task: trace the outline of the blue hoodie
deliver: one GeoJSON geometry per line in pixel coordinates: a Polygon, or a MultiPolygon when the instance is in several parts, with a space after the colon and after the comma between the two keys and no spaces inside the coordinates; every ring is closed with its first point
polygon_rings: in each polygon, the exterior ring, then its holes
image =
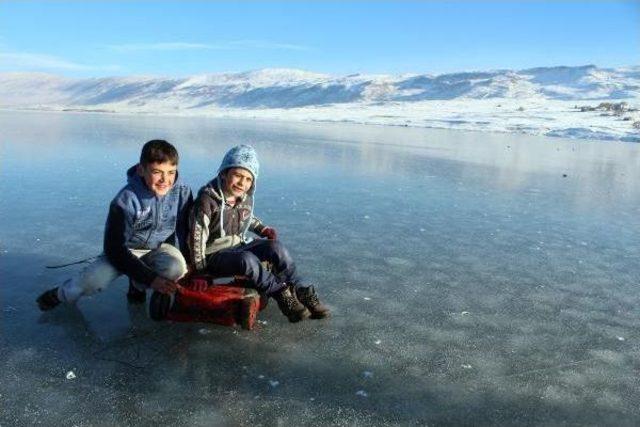
{"type": "Polygon", "coordinates": [[[165,196],[157,197],[146,185],[143,179],[136,172],[137,164],[127,171],[127,185],[119,191],[111,203],[105,228],[104,243],[104,253],[115,268],[140,283],[149,285],[158,275],[130,251],[130,249],[156,249],[163,243],[169,243],[179,248],[188,260],[189,255],[187,246],[188,216],[193,200],[191,189],[180,182],[177,175],[174,185],[165,196]]]}

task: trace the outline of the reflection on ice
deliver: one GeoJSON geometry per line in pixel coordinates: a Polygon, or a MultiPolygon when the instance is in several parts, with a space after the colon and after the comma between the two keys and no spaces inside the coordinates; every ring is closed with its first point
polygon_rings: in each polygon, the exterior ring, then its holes
{"type": "Polygon", "coordinates": [[[639,420],[640,386],[633,372],[640,363],[638,351],[640,260],[640,145],[569,141],[472,133],[373,127],[91,115],[2,113],[3,147],[0,245],[3,331],[0,424],[94,424],[271,425],[292,422],[303,425],[476,424],[520,424],[635,425],[639,420]],[[262,312],[254,332],[203,324],[165,324],[149,321],[144,308],[126,304],[126,280],[121,279],[106,291],[73,307],[40,314],[33,299],[42,290],[74,269],[45,271],[44,265],[69,262],[100,253],[107,202],[124,183],[124,170],[134,162],[141,142],[156,137],[166,137],[182,151],[180,174],[195,189],[211,177],[225,149],[238,143],[253,143],[264,161],[256,208],[258,215],[278,228],[308,280],[316,284],[333,311],[333,319],[290,325],[272,305],[262,312]]]}

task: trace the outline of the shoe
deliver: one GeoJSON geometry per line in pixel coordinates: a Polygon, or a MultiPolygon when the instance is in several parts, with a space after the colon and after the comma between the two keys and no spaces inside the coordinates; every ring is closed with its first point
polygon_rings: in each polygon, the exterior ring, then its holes
{"type": "Polygon", "coordinates": [[[330,316],[330,312],[329,308],[320,302],[316,292],[314,286],[301,286],[297,288],[296,287],[295,292],[297,297],[300,302],[310,311],[312,319],[320,319],[325,318],[330,316]]]}
{"type": "Polygon", "coordinates": [[[285,286],[282,290],[272,296],[274,297],[282,313],[287,317],[290,322],[295,323],[308,318],[311,314],[307,308],[299,302],[294,293],[292,293],[289,287],[285,286]]]}
{"type": "Polygon", "coordinates": [[[61,303],[58,297],[58,286],[48,290],[43,293],[38,297],[36,301],[41,311],[46,311],[50,310],[54,308],[61,303]]]}
{"type": "Polygon", "coordinates": [[[149,315],[151,319],[158,321],[165,320],[167,317],[173,303],[172,296],[168,294],[164,294],[157,291],[154,291],[151,296],[149,306],[149,315]]]}
{"type": "Polygon", "coordinates": [[[130,278],[129,280],[129,288],[127,294],[127,298],[130,303],[139,304],[144,303],[146,299],[146,292],[138,289],[130,278]]]}

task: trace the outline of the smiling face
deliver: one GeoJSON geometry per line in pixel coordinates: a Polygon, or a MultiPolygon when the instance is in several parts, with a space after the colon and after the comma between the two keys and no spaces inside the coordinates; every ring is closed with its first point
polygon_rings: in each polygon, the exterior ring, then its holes
{"type": "Polygon", "coordinates": [[[163,196],[167,194],[174,185],[177,173],[177,165],[170,162],[163,162],[161,163],[156,162],[143,165],[138,165],[138,173],[143,179],[148,188],[157,196],[163,196]]]}
{"type": "Polygon", "coordinates": [[[251,189],[254,179],[252,174],[246,169],[237,167],[235,168],[231,168],[224,172],[224,190],[225,196],[241,197],[251,189]]]}

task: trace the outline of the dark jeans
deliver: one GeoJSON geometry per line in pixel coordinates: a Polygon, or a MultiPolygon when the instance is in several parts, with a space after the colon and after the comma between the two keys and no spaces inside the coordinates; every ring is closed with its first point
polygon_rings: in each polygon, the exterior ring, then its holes
{"type": "Polygon", "coordinates": [[[286,248],[277,240],[256,239],[251,243],[228,249],[207,256],[207,272],[215,277],[246,276],[253,287],[260,292],[270,296],[285,287],[285,282],[295,286],[299,285],[300,280],[296,273],[295,265],[286,248]],[[269,268],[265,268],[262,262],[269,264],[269,268]]]}

